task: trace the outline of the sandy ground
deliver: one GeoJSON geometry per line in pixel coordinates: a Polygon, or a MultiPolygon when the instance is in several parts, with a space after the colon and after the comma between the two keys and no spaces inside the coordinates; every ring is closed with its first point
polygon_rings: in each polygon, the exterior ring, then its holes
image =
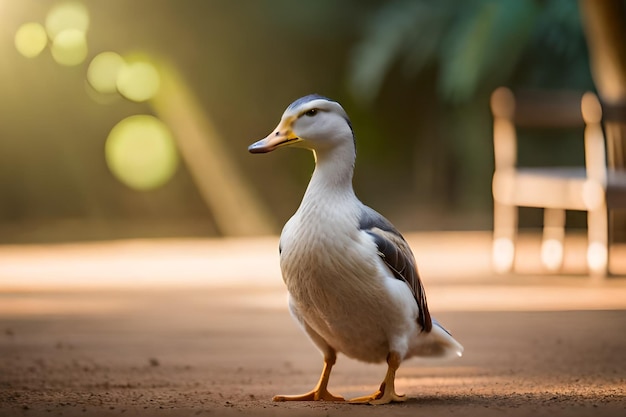
{"type": "MultiPolygon", "coordinates": [[[[48,287],[32,284],[43,271],[32,266],[38,257],[30,255],[57,251],[58,260],[68,248],[35,248],[20,251],[16,248],[0,248],[0,416],[72,416],[99,415],[178,416],[208,415],[215,416],[497,416],[626,416],[626,283],[623,278],[592,284],[583,276],[538,276],[496,278],[477,267],[463,276],[450,277],[456,266],[437,270],[424,261],[432,279],[425,278],[433,313],[465,347],[465,357],[448,363],[405,361],[397,376],[397,389],[411,397],[406,403],[381,406],[364,406],[330,403],[273,403],[270,398],[276,394],[302,393],[313,387],[321,369],[321,357],[292,320],[286,308],[286,294],[279,278],[261,279],[256,276],[269,277],[274,271],[247,271],[248,279],[217,280],[208,285],[197,285],[195,278],[182,279],[175,285],[125,285],[123,277],[115,277],[116,286],[109,283],[79,287],[72,280],[48,282],[48,287]]],[[[331,378],[330,391],[349,397],[371,393],[378,388],[386,366],[364,364],[340,356],[331,378]]],[[[263,254],[259,264],[270,267],[275,248],[268,241],[257,248],[263,254]]],[[[87,272],[98,263],[84,252],[73,264],[87,272]]],[[[161,249],[167,253],[177,247],[170,242],[161,249]]],[[[124,246],[124,254],[134,260],[133,252],[124,246]]],[[[102,246],[93,253],[108,253],[102,246]]],[[[138,278],[136,271],[125,278],[138,278]]]]}

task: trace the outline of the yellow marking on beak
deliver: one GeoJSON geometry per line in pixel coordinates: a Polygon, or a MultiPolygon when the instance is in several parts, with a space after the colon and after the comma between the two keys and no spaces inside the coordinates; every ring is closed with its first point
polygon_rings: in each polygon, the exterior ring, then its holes
{"type": "Polygon", "coordinates": [[[288,117],[290,118],[283,119],[275,129],[267,137],[256,142],[249,146],[248,150],[252,153],[265,153],[270,152],[280,147],[285,146],[300,141],[300,138],[293,133],[292,128],[293,122],[297,119],[294,117],[288,117]]]}

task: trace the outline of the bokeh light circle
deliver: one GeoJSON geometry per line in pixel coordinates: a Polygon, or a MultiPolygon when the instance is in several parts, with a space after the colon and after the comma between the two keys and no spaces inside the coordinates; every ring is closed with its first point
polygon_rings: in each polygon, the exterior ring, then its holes
{"type": "Polygon", "coordinates": [[[87,55],[88,51],[85,33],[76,29],[67,29],[58,34],[53,40],[51,49],[52,55],[56,62],[62,65],[69,66],[74,66],[83,62],[87,55]]]}
{"type": "Polygon", "coordinates": [[[136,61],[128,64],[121,69],[117,81],[117,89],[122,95],[130,100],[138,102],[149,100],[157,94],[160,87],[160,77],[156,68],[150,63],[146,61],[136,61]]]}
{"type": "Polygon", "coordinates": [[[112,129],[106,141],[105,148],[105,156],[107,164],[112,173],[123,183],[136,190],[149,190],[157,188],[165,184],[176,172],[179,162],[179,157],[173,137],[168,127],[156,117],[148,115],[135,115],[122,120],[112,129]]]}
{"type": "Polygon", "coordinates": [[[496,238],[493,243],[492,253],[493,259],[493,265],[496,271],[501,272],[505,272],[509,270],[513,267],[515,255],[515,250],[514,243],[510,239],[506,238],[496,238]]]}
{"type": "Polygon", "coordinates": [[[599,242],[593,242],[589,244],[587,251],[587,261],[589,266],[592,271],[603,271],[606,269],[608,261],[608,251],[607,247],[603,244],[599,242]]]}
{"type": "Polygon", "coordinates": [[[72,29],[85,33],[89,26],[89,15],[86,6],[80,2],[73,1],[61,3],[52,8],[47,15],[45,25],[49,37],[53,40],[63,31],[72,29]]]}
{"type": "Polygon", "coordinates": [[[117,90],[117,80],[119,75],[125,64],[124,59],[118,54],[114,52],[102,52],[92,59],[87,71],[87,80],[94,90],[104,94],[115,93],[117,90]]]}
{"type": "Polygon", "coordinates": [[[15,46],[20,54],[28,58],[33,58],[37,56],[45,49],[48,40],[46,32],[44,28],[41,24],[34,22],[26,23],[20,26],[16,32],[14,40],[15,46]]]}

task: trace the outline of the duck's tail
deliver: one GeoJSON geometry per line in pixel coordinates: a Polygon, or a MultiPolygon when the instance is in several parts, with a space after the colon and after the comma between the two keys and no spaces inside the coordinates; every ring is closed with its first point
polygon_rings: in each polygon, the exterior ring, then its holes
{"type": "Polygon", "coordinates": [[[452,336],[438,321],[432,319],[433,328],[430,332],[420,334],[419,340],[411,350],[412,356],[436,359],[449,359],[461,357],[464,350],[463,346],[456,340],[452,336]]]}

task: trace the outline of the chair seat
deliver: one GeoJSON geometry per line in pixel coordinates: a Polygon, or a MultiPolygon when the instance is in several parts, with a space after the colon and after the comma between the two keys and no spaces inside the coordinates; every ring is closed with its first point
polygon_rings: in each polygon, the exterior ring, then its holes
{"type": "Polygon", "coordinates": [[[567,209],[574,210],[588,210],[583,197],[583,189],[588,179],[585,167],[539,167],[535,168],[521,168],[494,173],[493,188],[494,199],[500,203],[519,206],[567,209]]]}

